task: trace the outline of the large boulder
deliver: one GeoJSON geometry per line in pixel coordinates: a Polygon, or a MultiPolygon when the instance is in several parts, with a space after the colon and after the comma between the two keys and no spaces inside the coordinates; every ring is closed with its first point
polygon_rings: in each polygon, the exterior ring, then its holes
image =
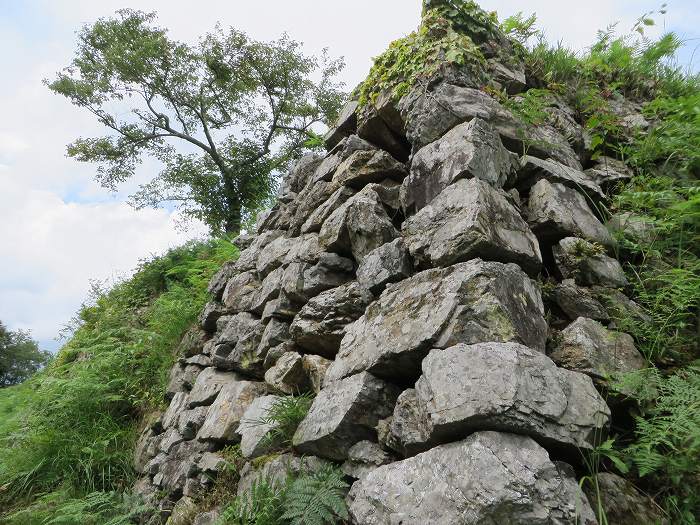
{"type": "Polygon", "coordinates": [[[398,388],[367,373],[361,373],[333,383],[325,385],[315,399],[309,412],[297,429],[293,439],[294,449],[302,454],[314,455],[338,461],[345,460],[351,447],[361,440],[376,440],[376,426],[379,420],[388,416],[392,413],[396,399],[399,394],[398,388]]]}
{"type": "Polygon", "coordinates": [[[471,344],[488,341],[517,342],[544,351],[547,327],[544,317],[544,308],[539,290],[521,269],[514,265],[476,259],[443,269],[427,270],[388,287],[378,299],[370,305],[364,315],[346,329],[339,353],[327,373],[326,380],[331,381],[366,370],[378,376],[405,382],[418,377],[422,360],[431,348],[446,348],[459,343],[471,344]]]}
{"type": "Polygon", "coordinates": [[[545,445],[567,449],[577,457],[578,450],[594,448],[605,435],[610,415],[610,411],[589,377],[583,374],[559,368],[544,354],[516,343],[482,343],[473,345],[457,345],[450,348],[431,351],[422,363],[423,374],[416,384],[415,390],[425,419],[429,440],[433,442],[447,442],[460,439],[477,430],[498,430],[528,435],[545,445]]]}
{"type": "Polygon", "coordinates": [[[521,192],[530,188],[537,182],[542,179],[562,184],[583,193],[590,201],[596,201],[606,197],[601,188],[593,178],[586,173],[550,159],[545,160],[525,155],[520,161],[516,186],[521,192]]]}
{"type": "Polygon", "coordinates": [[[292,323],[290,329],[290,334],[293,341],[308,352],[332,358],[338,351],[346,326],[361,316],[373,298],[372,294],[356,282],[352,282],[343,286],[323,292],[310,300],[301,310],[292,323]]]}
{"type": "Polygon", "coordinates": [[[353,189],[346,186],[341,186],[324,202],[317,207],[309,216],[301,227],[301,233],[319,232],[323,224],[330,215],[356,193],[353,189]]]}
{"type": "Polygon", "coordinates": [[[258,397],[265,395],[268,389],[264,383],[238,379],[226,383],[222,388],[213,404],[209,408],[205,419],[197,435],[197,439],[201,441],[230,442],[236,442],[238,437],[235,432],[248,406],[258,397]]]}
{"type": "Polygon", "coordinates": [[[471,121],[457,126],[436,141],[419,150],[413,157],[409,176],[403,182],[401,196],[403,208],[408,213],[419,210],[429,203],[449,185],[462,178],[479,178],[497,188],[504,187],[513,169],[510,153],[504,148],[498,135],[490,125],[478,117],[471,121]]]}
{"type": "Polygon", "coordinates": [[[359,264],[356,274],[358,283],[375,294],[381,293],[387,284],[403,280],[411,275],[413,270],[413,263],[402,239],[398,238],[375,249],[367,254],[359,264]]]}
{"type": "Polygon", "coordinates": [[[303,358],[298,352],[288,351],[282,354],[276,361],[274,365],[265,372],[265,380],[275,391],[287,394],[299,394],[308,391],[311,385],[304,364],[303,358]]]}
{"type": "Polygon", "coordinates": [[[617,259],[607,256],[602,248],[582,239],[574,237],[566,237],[553,247],[553,253],[557,268],[564,278],[572,278],[580,284],[590,286],[602,286],[615,288],[627,286],[628,282],[621,265],[617,259]]]}
{"type": "Polygon", "coordinates": [[[613,246],[614,242],[609,232],[593,213],[586,202],[585,198],[577,191],[559,183],[551,183],[545,179],[540,179],[531,189],[528,204],[528,220],[534,233],[541,239],[551,242],[555,242],[565,237],[581,237],[601,244],[605,246],[613,246]]]}
{"type": "Polygon", "coordinates": [[[213,367],[207,367],[199,375],[190,393],[188,400],[188,404],[189,408],[194,408],[200,406],[210,405],[216,398],[223,387],[228,384],[241,379],[237,373],[221,371],[213,367]]]}
{"type": "Polygon", "coordinates": [[[319,234],[321,244],[328,250],[343,255],[351,255],[358,261],[374,249],[398,237],[399,234],[386,212],[376,192],[369,190],[358,193],[333,212],[324,223],[319,234]]]}
{"type": "Polygon", "coordinates": [[[276,423],[266,419],[271,408],[282,399],[280,396],[272,395],[268,395],[255,398],[246,409],[237,428],[236,433],[241,436],[241,454],[246,458],[254,458],[270,452],[278,445],[274,440],[269,438],[268,433],[275,428],[276,423]]]}
{"type": "Polygon", "coordinates": [[[260,377],[264,374],[263,364],[265,356],[258,353],[258,349],[265,327],[256,316],[245,312],[238,314],[231,319],[223,331],[218,335],[212,361],[218,368],[236,371],[260,377]]]}
{"type": "Polygon", "coordinates": [[[392,416],[386,420],[386,432],[380,438],[385,446],[398,452],[405,457],[413,456],[430,448],[430,432],[427,425],[427,419],[418,400],[416,390],[412,388],[403,391],[397,400],[392,416]]]}
{"type": "Polygon", "coordinates": [[[355,479],[363,477],[380,466],[386,464],[391,463],[394,459],[391,454],[386,451],[376,442],[365,440],[357,443],[350,448],[348,452],[348,459],[343,463],[342,468],[343,473],[355,479]]]}
{"type": "Polygon", "coordinates": [[[402,230],[407,247],[418,264],[423,267],[446,266],[478,257],[503,262],[515,262],[528,273],[535,274],[540,270],[542,260],[537,239],[517,210],[508,200],[504,193],[478,178],[460,180],[446,188],[425,207],[405,221],[402,230]]]}
{"type": "Polygon", "coordinates": [[[632,337],[625,333],[612,331],[607,329],[597,321],[581,317],[572,323],[559,334],[554,350],[551,355],[552,360],[562,367],[587,374],[595,380],[602,381],[617,374],[631,372],[642,369],[646,367],[646,361],[635,347],[632,337]]]}
{"type": "Polygon", "coordinates": [[[367,183],[378,183],[388,178],[401,182],[407,174],[404,164],[396,160],[388,153],[382,150],[363,150],[355,152],[340,164],[336,170],[332,180],[337,183],[357,189],[362,189],[367,183]]]}
{"type": "Polygon", "coordinates": [[[411,458],[380,467],[355,483],[348,496],[349,510],[353,523],[368,525],[400,524],[405,525],[490,524],[517,525],[598,524],[585,497],[580,492],[572,471],[566,464],[552,462],[545,450],[529,437],[495,432],[478,432],[462,441],[440,446],[411,458]]]}
{"type": "Polygon", "coordinates": [[[584,317],[604,322],[609,320],[610,316],[605,308],[601,303],[589,289],[578,286],[573,279],[565,279],[561,283],[557,284],[552,292],[552,299],[562,312],[572,321],[580,317],[584,317]]]}
{"type": "Polygon", "coordinates": [[[335,123],[327,132],[324,136],[324,142],[327,149],[332,149],[344,138],[348,137],[356,131],[357,125],[357,117],[356,113],[358,106],[358,101],[350,100],[342,108],[335,123]]]}
{"type": "Polygon", "coordinates": [[[284,271],[280,287],[280,295],[290,302],[302,305],[323,291],[338,287],[353,279],[352,273],[354,269],[353,261],[334,253],[323,253],[316,264],[301,262],[291,263],[284,271]]]}
{"type": "Polygon", "coordinates": [[[231,312],[236,312],[251,311],[257,299],[261,284],[255,271],[246,271],[238,274],[231,278],[222,293],[224,303],[231,312]]]}

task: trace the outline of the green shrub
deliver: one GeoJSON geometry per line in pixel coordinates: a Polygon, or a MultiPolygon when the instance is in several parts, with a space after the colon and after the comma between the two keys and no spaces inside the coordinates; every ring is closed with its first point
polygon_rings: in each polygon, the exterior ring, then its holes
{"type": "Polygon", "coordinates": [[[260,424],[272,424],[272,428],[265,437],[266,442],[270,445],[280,449],[287,449],[291,447],[292,443],[292,439],[297,428],[306,416],[313,402],[313,396],[309,394],[305,394],[297,396],[285,396],[281,398],[272,405],[266,415],[260,420],[260,424]]]}

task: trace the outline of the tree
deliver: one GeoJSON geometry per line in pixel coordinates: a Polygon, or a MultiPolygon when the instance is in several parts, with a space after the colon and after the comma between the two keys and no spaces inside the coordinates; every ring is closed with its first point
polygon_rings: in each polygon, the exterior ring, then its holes
{"type": "Polygon", "coordinates": [[[21,383],[47,363],[52,355],[48,352],[39,350],[37,343],[32,340],[27,331],[9,331],[0,321],[0,388],[21,383]]]}
{"type": "Polygon", "coordinates": [[[155,14],[126,9],[118,11],[115,17],[100,20],[80,31],[76,53],[71,65],[58,73],[56,79],[47,83],[50,89],[70,99],[74,104],[91,112],[109,131],[108,137],[80,138],[68,146],[68,155],[81,161],[98,163],[97,180],[111,190],[131,177],[145,154],[163,162],[164,170],[130,197],[135,208],[174,204],[188,217],[203,220],[214,233],[237,233],[244,222],[273,194],[275,175],[308,148],[321,145],[315,127],[335,121],[344,93],[335,78],[343,66],[342,60],[330,60],[325,50],[320,60],[303,54],[299,44],[285,36],[271,43],[256,42],[234,28],[225,31],[219,26],[193,46],[169,39],[165,29],[154,26],[155,14]]]}

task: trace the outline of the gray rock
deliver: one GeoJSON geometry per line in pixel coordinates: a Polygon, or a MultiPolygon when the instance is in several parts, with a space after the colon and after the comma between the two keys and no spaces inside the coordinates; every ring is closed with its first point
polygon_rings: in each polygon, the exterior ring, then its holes
{"type": "Polygon", "coordinates": [[[351,260],[333,253],[323,253],[316,264],[312,264],[300,262],[290,264],[285,270],[281,285],[281,290],[289,301],[302,305],[312,298],[322,292],[342,285],[353,279],[352,272],[355,266],[351,260]]]}
{"type": "Polygon", "coordinates": [[[325,375],[332,362],[332,361],[317,355],[308,354],[303,356],[303,363],[304,369],[309,380],[310,387],[313,392],[318,393],[322,387],[325,375]]]}
{"type": "Polygon", "coordinates": [[[246,233],[242,233],[233,239],[232,244],[237,247],[241,251],[242,251],[249,247],[254,241],[256,237],[254,234],[246,233]]]}
{"type": "Polygon", "coordinates": [[[200,406],[210,405],[214,401],[224,385],[242,379],[237,373],[220,371],[213,367],[209,367],[204,369],[198,377],[190,393],[188,400],[188,404],[189,408],[194,408],[200,406]]]}
{"type": "Polygon", "coordinates": [[[430,448],[430,438],[426,417],[417,398],[416,389],[407,389],[399,396],[386,433],[385,442],[386,446],[398,452],[405,457],[413,456],[430,448]]]}
{"type": "Polygon", "coordinates": [[[515,343],[481,343],[473,345],[458,345],[451,348],[431,351],[422,363],[423,374],[416,384],[415,390],[428,431],[429,440],[433,442],[447,442],[461,439],[477,430],[496,430],[528,435],[545,445],[568,449],[576,458],[580,449],[589,450],[601,442],[606,433],[610,415],[609,409],[587,375],[558,368],[545,354],[515,343]]]}
{"type": "Polygon", "coordinates": [[[334,211],[323,224],[319,236],[320,242],[327,250],[344,255],[351,255],[358,261],[375,248],[400,236],[382,205],[378,195],[372,191],[363,191],[352,197],[339,208],[334,211]]]}
{"type": "Polygon", "coordinates": [[[375,249],[368,253],[359,264],[356,275],[358,283],[375,294],[380,294],[388,284],[400,281],[412,275],[413,264],[402,239],[398,238],[375,249]]]}
{"type": "Polygon", "coordinates": [[[198,441],[233,442],[237,441],[236,431],[246,410],[255,399],[267,393],[267,387],[264,383],[240,380],[236,380],[226,384],[221,390],[215,401],[210,407],[205,420],[197,435],[198,441]]]}
{"type": "Polygon", "coordinates": [[[590,289],[591,291],[599,301],[603,304],[611,318],[618,321],[620,320],[641,323],[647,323],[651,322],[651,318],[647,312],[638,304],[630,299],[624,294],[617,289],[595,286],[590,289]]]}
{"type": "Polygon", "coordinates": [[[162,422],[162,427],[165,429],[174,428],[177,424],[177,420],[181,412],[185,411],[188,407],[189,399],[188,393],[182,392],[178,392],[173,397],[168,407],[163,415],[162,422]]]}
{"type": "Polygon", "coordinates": [[[550,159],[545,160],[527,155],[521,158],[516,185],[521,192],[527,190],[540,180],[545,179],[551,182],[560,183],[582,193],[589,199],[593,201],[601,200],[606,196],[598,184],[587,172],[583,172],[550,159]]]}
{"type": "Polygon", "coordinates": [[[575,320],[579,317],[585,317],[599,321],[608,321],[610,317],[604,306],[596,299],[591,291],[585,288],[578,286],[573,279],[566,279],[555,287],[552,294],[555,302],[564,314],[571,320],[575,320]]]}
{"type": "Polygon", "coordinates": [[[257,350],[257,355],[262,356],[266,356],[271,349],[289,340],[289,324],[283,321],[272,318],[266,325],[257,350]]]}
{"type": "Polygon", "coordinates": [[[210,281],[207,290],[214,300],[221,301],[224,290],[229,280],[237,273],[235,269],[236,261],[228,261],[222,265],[220,269],[216,272],[210,281]]]}
{"type": "MultiPolygon", "coordinates": [[[[358,135],[364,139],[378,146],[387,151],[394,157],[400,160],[407,160],[410,150],[410,148],[402,131],[397,133],[397,131],[391,127],[383,117],[376,104],[368,104],[358,112],[358,135]]],[[[388,106],[393,106],[393,102],[391,96],[386,96],[381,101],[377,100],[381,105],[388,106]]],[[[382,114],[393,113],[393,111],[385,109],[382,114]]],[[[398,118],[402,120],[400,114],[398,118]]]]}
{"type": "Polygon", "coordinates": [[[263,277],[283,264],[284,259],[292,248],[298,241],[297,239],[280,236],[265,246],[259,253],[256,263],[256,270],[259,276],[263,277]]]}
{"type": "Polygon", "coordinates": [[[338,354],[326,377],[329,382],[366,370],[380,377],[397,379],[403,382],[419,377],[421,360],[431,348],[446,348],[459,343],[475,343],[487,341],[518,342],[539,350],[544,350],[547,328],[541,296],[537,287],[516,265],[474,260],[442,269],[427,270],[387,288],[377,301],[370,305],[364,315],[347,328],[338,354]]]}
{"type": "Polygon", "coordinates": [[[601,155],[595,162],[592,168],[586,169],[586,174],[604,189],[608,189],[620,183],[624,183],[631,179],[633,175],[632,170],[623,162],[619,160],[601,155]]]}
{"type": "Polygon", "coordinates": [[[286,233],[281,230],[272,230],[263,232],[256,236],[252,243],[240,253],[235,265],[235,270],[239,272],[244,272],[254,270],[256,266],[258,256],[260,252],[265,246],[279,237],[284,235],[286,233]]]}
{"type": "MultiPolygon", "coordinates": [[[[292,301],[285,292],[281,289],[277,298],[267,302],[264,307],[261,319],[264,323],[269,322],[270,319],[277,319],[287,321],[291,321],[298,313],[301,308],[301,305],[292,301]]],[[[283,275],[283,281],[280,287],[283,287],[285,282],[284,279],[287,276],[286,271],[283,275]]]]}
{"type": "Polygon", "coordinates": [[[606,255],[602,249],[585,240],[573,237],[566,237],[553,247],[553,253],[558,270],[564,278],[573,278],[580,284],[589,286],[624,287],[629,283],[618,260],[606,255]]]}
{"type": "Polygon", "coordinates": [[[188,329],[178,345],[176,352],[177,355],[185,357],[193,356],[201,353],[204,346],[208,338],[206,333],[196,325],[188,329]]]}
{"type": "Polygon", "coordinates": [[[619,237],[623,237],[639,244],[652,244],[657,237],[661,233],[656,231],[654,220],[649,217],[635,215],[629,212],[614,214],[606,224],[612,233],[619,237]]]}
{"type": "Polygon", "coordinates": [[[306,189],[308,190],[310,186],[316,185],[320,181],[328,182],[332,180],[333,175],[343,161],[350,157],[354,153],[358,151],[377,151],[376,147],[365,140],[356,135],[351,135],[341,140],[328,154],[319,166],[306,189]]]}
{"type": "Polygon", "coordinates": [[[330,215],[356,193],[354,190],[346,186],[341,186],[324,202],[318,206],[318,208],[311,213],[304,223],[301,228],[301,233],[319,232],[323,224],[330,215]]]}
{"type": "Polygon", "coordinates": [[[275,422],[265,422],[264,419],[274,404],[283,398],[279,396],[271,395],[266,395],[253,400],[247,408],[236,431],[237,434],[241,436],[241,452],[244,458],[252,458],[260,456],[274,449],[277,444],[273,440],[267,439],[267,435],[275,426],[275,422]]]}
{"type": "Polygon", "coordinates": [[[322,467],[330,464],[325,460],[312,456],[298,457],[288,453],[284,453],[271,458],[256,468],[255,462],[249,462],[244,465],[240,473],[240,480],[237,487],[237,492],[238,496],[243,497],[249,495],[253,484],[260,480],[264,479],[275,484],[283,484],[287,479],[288,475],[296,476],[303,473],[312,473],[317,471],[322,467]]]}
{"type": "Polygon", "coordinates": [[[134,469],[140,474],[146,473],[146,469],[151,460],[156,457],[160,449],[160,442],[162,438],[162,434],[156,435],[151,428],[146,428],[140,435],[135,447],[134,456],[134,469]]]}
{"type": "Polygon", "coordinates": [[[447,188],[418,213],[406,220],[402,227],[405,243],[417,263],[422,267],[446,266],[478,257],[485,259],[517,263],[528,273],[535,274],[540,270],[542,260],[537,239],[517,210],[509,201],[503,192],[495,189],[485,181],[476,178],[458,181],[447,188]]]}
{"type": "Polygon", "coordinates": [[[596,321],[581,317],[576,320],[560,333],[553,352],[550,356],[555,363],[562,367],[589,375],[595,380],[602,381],[613,375],[636,371],[646,367],[646,362],[635,347],[632,337],[625,333],[608,330],[596,321]]]}
{"type": "Polygon", "coordinates": [[[404,210],[408,213],[418,211],[428,204],[449,185],[460,179],[467,178],[478,178],[497,188],[504,187],[513,169],[510,154],[503,146],[498,135],[488,123],[476,117],[469,122],[458,125],[439,139],[419,150],[413,157],[409,176],[404,180],[401,191],[401,199],[404,210]]]}
{"type": "Polygon", "coordinates": [[[221,514],[219,510],[212,510],[203,513],[197,514],[192,521],[192,525],[216,525],[217,521],[218,521],[221,514]]]}
{"type": "Polygon", "coordinates": [[[407,136],[416,151],[439,138],[456,126],[476,118],[480,118],[490,123],[499,134],[504,145],[512,151],[522,153],[526,148],[531,155],[543,158],[551,158],[577,169],[581,169],[580,161],[568,142],[558,131],[549,125],[532,126],[523,122],[482,90],[442,82],[433,89],[426,90],[423,85],[415,87],[399,104],[400,110],[406,121],[407,136]]]}
{"type": "Polygon", "coordinates": [[[343,473],[355,479],[362,478],[380,466],[390,463],[395,459],[391,455],[380,447],[380,445],[374,442],[365,440],[357,443],[350,448],[348,452],[348,458],[341,467],[343,473]]]}
{"type": "Polygon", "coordinates": [[[298,194],[304,189],[323,159],[322,157],[314,153],[310,153],[303,156],[294,164],[288,174],[283,179],[280,191],[281,194],[293,193],[298,194]]]}
{"type": "Polygon", "coordinates": [[[284,352],[277,360],[275,364],[265,372],[265,381],[276,391],[286,394],[299,394],[307,391],[311,388],[308,376],[304,367],[302,356],[296,352],[284,352]]]}
{"type": "Polygon", "coordinates": [[[610,234],[603,224],[598,220],[588,206],[584,197],[575,190],[558,183],[550,183],[544,179],[540,179],[531,189],[528,205],[528,220],[534,233],[541,239],[553,242],[569,236],[581,237],[601,244],[605,246],[613,246],[614,242],[610,234]]]}
{"type": "Polygon", "coordinates": [[[334,193],[340,188],[340,184],[320,180],[310,185],[299,194],[296,211],[289,228],[290,234],[297,235],[301,232],[302,227],[314,212],[318,210],[325,202],[329,200],[334,193]]]}
{"type": "Polygon", "coordinates": [[[255,271],[246,271],[238,274],[231,279],[226,286],[223,295],[223,300],[228,309],[233,312],[251,311],[258,295],[261,284],[255,271]]]}
{"type": "Polygon", "coordinates": [[[201,370],[200,366],[188,366],[177,362],[171,369],[168,380],[165,397],[168,400],[172,399],[175,393],[180,392],[187,392],[192,386],[201,370]]]}
{"type": "Polygon", "coordinates": [[[369,183],[378,183],[388,178],[401,182],[407,174],[404,164],[396,160],[388,153],[382,150],[360,150],[353,153],[338,166],[333,177],[333,182],[354,188],[360,189],[369,183]]]}
{"type": "Polygon", "coordinates": [[[193,409],[182,412],[179,417],[177,427],[178,431],[186,441],[194,438],[205,421],[209,408],[208,406],[201,406],[193,409]]]}
{"type": "Polygon", "coordinates": [[[668,519],[664,517],[662,509],[655,504],[651,498],[640,493],[630,481],[611,473],[599,473],[596,477],[597,490],[591,482],[583,486],[593,508],[602,508],[608,523],[612,525],[639,525],[643,524],[656,525],[670,525],[668,519]]]}
{"type": "Polygon", "coordinates": [[[176,503],[168,520],[168,525],[191,525],[193,516],[197,513],[198,504],[192,497],[185,496],[176,503]]]}
{"type": "Polygon", "coordinates": [[[252,296],[248,305],[248,310],[260,316],[264,310],[265,305],[270,301],[276,299],[279,295],[281,285],[285,271],[285,267],[278,267],[267,275],[262,281],[259,287],[252,296]]]}
{"type": "Polygon", "coordinates": [[[310,300],[301,310],[292,323],[289,332],[293,341],[308,352],[331,358],[337,353],[347,325],[359,318],[373,299],[372,293],[355,282],[354,282],[323,292],[310,300]]]}
{"type": "Polygon", "coordinates": [[[616,117],[616,124],[622,127],[627,136],[632,136],[639,131],[649,128],[649,123],[642,114],[642,105],[626,99],[621,95],[615,95],[608,100],[608,110],[616,117]]]}
{"type": "Polygon", "coordinates": [[[344,138],[349,136],[355,132],[357,127],[357,117],[356,112],[358,105],[357,101],[352,100],[345,103],[341,110],[335,123],[327,132],[324,136],[324,142],[327,149],[331,150],[344,138]]]}
{"type": "Polygon", "coordinates": [[[347,499],[353,523],[368,525],[398,524],[407,525],[495,524],[516,525],[580,523],[594,525],[597,521],[585,497],[580,494],[577,483],[571,472],[550,460],[546,451],[531,438],[494,432],[479,432],[460,442],[439,446],[415,457],[380,467],[354,484],[347,499]]]}
{"type": "MultiPolygon", "coordinates": [[[[176,428],[168,428],[162,435],[159,444],[159,451],[167,455],[173,450],[176,445],[178,445],[186,440],[179,432],[176,428]]],[[[181,416],[182,414],[178,415],[181,416]]]]}
{"type": "Polygon", "coordinates": [[[197,470],[197,464],[203,452],[207,451],[207,445],[193,440],[194,441],[184,441],[174,446],[169,455],[163,461],[157,474],[153,479],[154,485],[158,486],[176,500],[182,493],[187,479],[196,474],[197,470]]]}
{"type": "Polygon", "coordinates": [[[488,59],[489,73],[493,80],[499,84],[509,95],[514,95],[520,93],[526,89],[526,83],[525,70],[523,64],[510,64],[507,66],[500,61],[493,59],[488,59]]]}
{"type": "Polygon", "coordinates": [[[345,460],[351,447],[358,442],[364,440],[376,440],[376,426],[379,420],[391,414],[399,391],[396,387],[381,380],[367,373],[362,373],[330,384],[326,384],[316,397],[308,414],[298,427],[293,439],[293,444],[296,451],[302,454],[309,454],[339,461],[345,460]]]}
{"type": "Polygon", "coordinates": [[[220,303],[213,301],[206,304],[200,315],[199,320],[200,325],[206,333],[213,333],[216,329],[217,320],[222,316],[227,313],[227,308],[220,303]]]}
{"type": "Polygon", "coordinates": [[[248,313],[240,313],[233,317],[224,330],[218,336],[213,358],[214,364],[219,368],[226,370],[232,370],[262,378],[264,373],[263,364],[265,356],[258,353],[259,347],[265,327],[258,318],[248,313]]]}

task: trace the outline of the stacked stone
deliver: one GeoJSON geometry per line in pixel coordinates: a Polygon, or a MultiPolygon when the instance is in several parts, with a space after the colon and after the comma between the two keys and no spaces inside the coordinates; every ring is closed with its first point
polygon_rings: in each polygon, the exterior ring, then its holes
{"type": "MultiPolygon", "coordinates": [[[[293,453],[284,454],[258,471],[249,462],[238,489],[242,491],[260,477],[335,461],[354,482],[347,499],[353,524],[498,523],[597,523],[588,501],[579,491],[571,463],[604,439],[610,422],[610,409],[599,392],[611,374],[639,369],[645,365],[630,336],[610,327],[610,308],[644,315],[622,292],[627,284],[619,263],[609,255],[615,243],[596,210],[612,183],[630,177],[626,169],[608,158],[590,162],[587,132],[573,119],[573,111],[560,101],[548,109],[556,124],[535,127],[524,123],[491,96],[443,71],[440,76],[394,103],[388,93],[361,111],[351,101],[327,137],[328,155],[302,157],[284,180],[278,202],[259,222],[255,235],[239,236],[240,258],[224,266],[210,283],[211,300],[202,313],[200,325],[186,336],[168,387],[169,407],[160,419],[145,430],[136,453],[142,493],[166,492],[168,502],[185,501],[208,489],[224,461],[214,451],[238,442],[247,461],[269,453],[276,445],[265,438],[272,424],[260,422],[280,396],[316,392],[312,407],[293,437],[293,453]],[[559,281],[547,299],[552,321],[548,327],[542,295],[535,278],[545,273],[559,281]]],[[[511,91],[524,88],[524,75],[497,66],[501,79],[511,91]]]]}

